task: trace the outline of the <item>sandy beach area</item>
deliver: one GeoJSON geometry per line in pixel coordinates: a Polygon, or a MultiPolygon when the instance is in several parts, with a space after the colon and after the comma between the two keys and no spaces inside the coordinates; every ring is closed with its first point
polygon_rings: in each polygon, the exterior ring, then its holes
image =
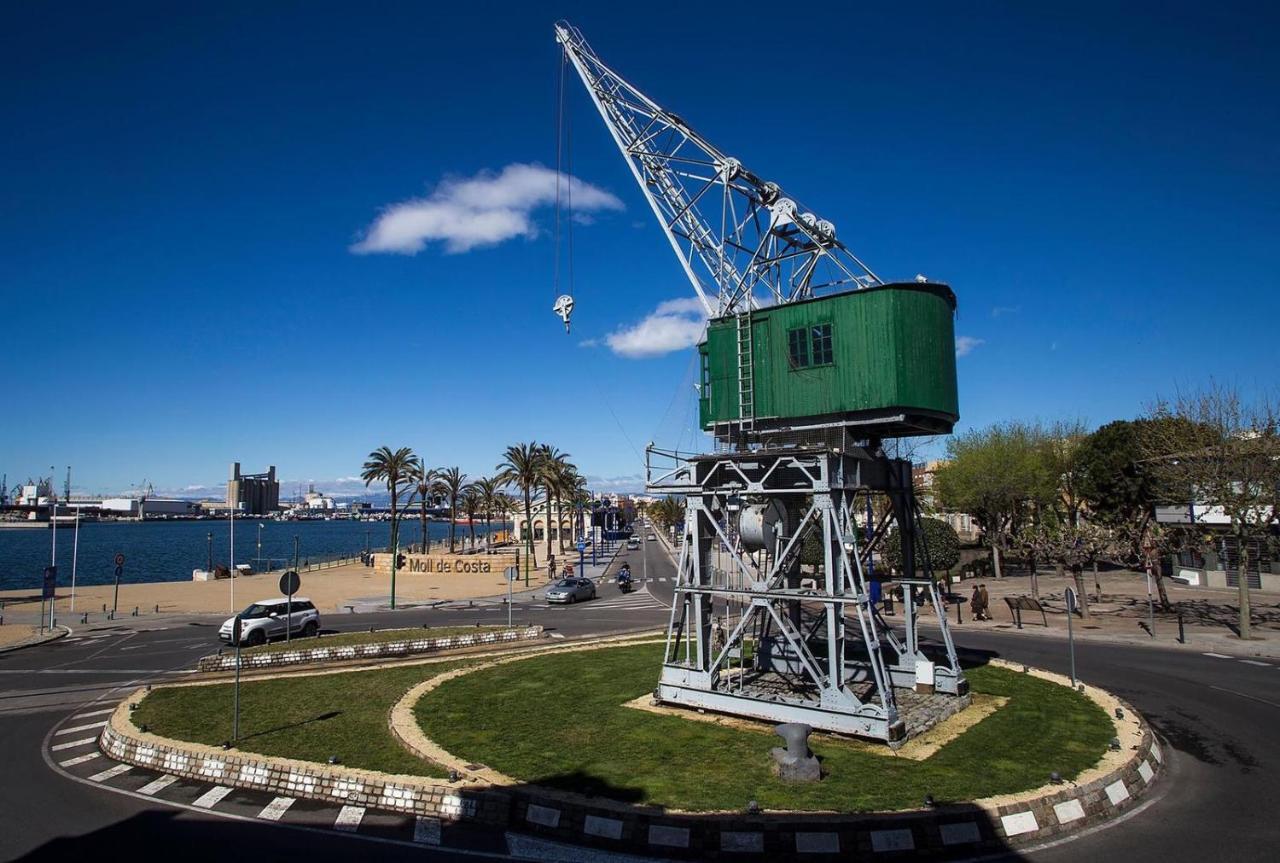
{"type": "MultiPolygon", "coordinates": [[[[148,614],[157,612],[164,614],[189,613],[196,614],[233,613],[254,601],[279,597],[278,572],[236,577],[234,610],[231,603],[231,580],[120,584],[119,613],[128,614],[137,606],[148,614]]],[[[344,605],[388,600],[391,580],[386,569],[377,570],[355,563],[301,574],[301,588],[297,596],[309,598],[323,612],[345,611],[344,605]]],[[[448,600],[504,595],[508,588],[500,567],[496,572],[485,574],[427,573],[396,572],[397,602],[448,600]]],[[[113,585],[77,586],[75,612],[100,612],[103,606],[112,607],[113,585]]],[[[9,611],[27,613],[40,611],[39,590],[0,591],[0,597],[9,611]]],[[[70,587],[60,587],[57,592],[58,614],[70,612],[70,587]]],[[[546,584],[545,570],[531,572],[531,586],[546,584]]]]}

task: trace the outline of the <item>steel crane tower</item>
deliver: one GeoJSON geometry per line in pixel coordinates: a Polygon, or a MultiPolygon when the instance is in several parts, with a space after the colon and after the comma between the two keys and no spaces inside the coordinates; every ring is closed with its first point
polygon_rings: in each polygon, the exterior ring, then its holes
{"type": "Polygon", "coordinates": [[[886,284],[836,237],[836,229],[715,146],[604,63],[575,27],[560,21],[555,36],[597,108],[710,318],[735,320],[737,403],[735,450],[695,456],[649,448],[645,457],[649,491],[685,496],[686,512],[672,614],[656,699],[666,702],[775,721],[800,721],[825,730],[874,737],[894,744],[922,728],[920,716],[938,717],[967,703],[967,690],[922,539],[909,461],[887,458],[872,426],[851,427],[846,416],[826,425],[822,437],[774,437],[766,448],[754,434],[758,353],[783,347],[755,344],[753,311],[798,303],[837,302],[849,292],[934,288],[886,284]],[[873,553],[896,524],[903,548],[903,633],[890,629],[870,599],[873,553]],[[942,656],[928,657],[919,645],[917,600],[930,607],[941,630],[942,656]],[[859,526],[855,517],[863,496],[880,495],[889,502],[879,523],[859,526]],[[800,560],[815,537],[821,574],[805,577],[800,560]]]}

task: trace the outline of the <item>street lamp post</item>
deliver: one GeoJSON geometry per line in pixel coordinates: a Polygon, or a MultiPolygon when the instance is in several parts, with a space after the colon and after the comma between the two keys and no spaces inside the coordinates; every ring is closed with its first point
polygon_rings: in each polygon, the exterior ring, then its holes
{"type": "Polygon", "coordinates": [[[262,570],[261,544],[263,524],[259,523],[257,527],[257,553],[256,562],[259,570],[262,570]]]}
{"type": "Polygon", "coordinates": [[[213,535],[211,531],[207,535],[207,571],[212,578],[212,547],[213,535]]]}

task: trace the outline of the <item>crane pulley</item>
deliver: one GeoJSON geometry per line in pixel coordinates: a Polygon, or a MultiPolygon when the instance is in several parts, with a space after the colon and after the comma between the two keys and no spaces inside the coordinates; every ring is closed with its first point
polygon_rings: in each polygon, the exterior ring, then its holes
{"type": "Polygon", "coordinates": [[[718,317],[747,312],[760,305],[789,303],[831,291],[851,290],[885,283],[837,238],[834,224],[801,207],[774,182],[763,180],[735,158],[725,155],[675,114],[658,105],[602,61],[578,29],[561,20],[556,26],[556,38],[587,90],[652,209],[708,315],[718,317]]]}

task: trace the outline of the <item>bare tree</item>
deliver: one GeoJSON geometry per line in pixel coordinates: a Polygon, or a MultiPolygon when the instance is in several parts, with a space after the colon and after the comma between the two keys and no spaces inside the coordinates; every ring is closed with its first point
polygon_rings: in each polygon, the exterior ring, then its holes
{"type": "MultiPolygon", "coordinates": [[[[1180,422],[1152,424],[1145,446],[1149,449],[1153,472],[1159,479],[1159,494],[1170,504],[1188,505],[1193,527],[1216,515],[1229,523],[1229,534],[1235,544],[1239,589],[1239,638],[1251,639],[1251,608],[1248,578],[1251,543],[1260,547],[1271,543],[1280,502],[1280,420],[1275,403],[1266,396],[1247,402],[1234,387],[1215,384],[1201,391],[1156,402],[1151,409],[1152,418],[1173,419],[1180,422]],[[1170,434],[1178,435],[1176,440],[1167,439],[1170,434]]],[[[1223,570],[1230,566],[1228,556],[1224,555],[1223,570]]]]}

